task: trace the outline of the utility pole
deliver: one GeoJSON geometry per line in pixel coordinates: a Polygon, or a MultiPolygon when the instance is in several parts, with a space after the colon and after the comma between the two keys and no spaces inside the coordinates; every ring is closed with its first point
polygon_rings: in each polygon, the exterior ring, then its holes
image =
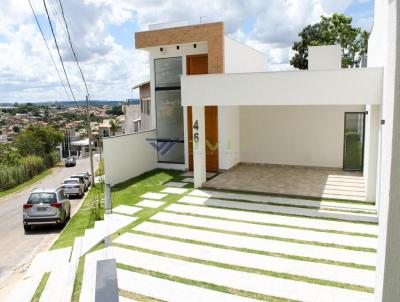
{"type": "Polygon", "coordinates": [[[89,153],[90,161],[91,175],[92,185],[95,186],[95,179],[93,162],[93,158],[92,141],[91,129],[90,120],[89,100],[89,97],[90,96],[86,95],[86,99],[87,117],[87,129],[89,145],[89,153]]]}

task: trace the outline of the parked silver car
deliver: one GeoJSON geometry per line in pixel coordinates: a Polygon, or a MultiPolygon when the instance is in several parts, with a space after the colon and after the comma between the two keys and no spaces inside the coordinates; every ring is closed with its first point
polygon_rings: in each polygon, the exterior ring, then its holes
{"type": "Polygon", "coordinates": [[[65,194],[69,197],[72,195],[77,195],[75,196],[81,197],[83,196],[85,189],[84,181],[79,178],[68,178],[64,180],[62,184],[62,190],[63,188],[65,194]]]}
{"type": "Polygon", "coordinates": [[[70,218],[71,210],[70,200],[65,195],[63,189],[58,188],[56,189],[34,189],[30,194],[27,201],[23,206],[23,222],[24,230],[26,231],[30,230],[32,225],[39,224],[54,224],[63,225],[70,218]]]}
{"type": "Polygon", "coordinates": [[[90,187],[92,183],[91,178],[91,174],[88,172],[76,172],[75,175],[80,175],[84,176],[85,179],[87,183],[87,186],[90,187]]]}
{"type": "Polygon", "coordinates": [[[88,191],[89,185],[87,181],[83,175],[78,174],[74,174],[70,176],[70,178],[74,178],[79,179],[82,184],[83,182],[84,188],[84,192],[88,191]]]}

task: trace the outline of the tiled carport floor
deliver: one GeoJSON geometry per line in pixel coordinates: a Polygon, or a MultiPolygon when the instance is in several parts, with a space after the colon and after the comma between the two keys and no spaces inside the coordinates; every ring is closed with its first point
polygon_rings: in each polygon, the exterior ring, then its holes
{"type": "Polygon", "coordinates": [[[236,190],[241,190],[259,192],[312,197],[364,201],[366,200],[366,196],[364,180],[362,173],[358,172],[343,171],[338,169],[293,166],[281,165],[265,165],[239,164],[239,165],[227,171],[220,174],[206,182],[205,186],[209,187],[236,190]]]}

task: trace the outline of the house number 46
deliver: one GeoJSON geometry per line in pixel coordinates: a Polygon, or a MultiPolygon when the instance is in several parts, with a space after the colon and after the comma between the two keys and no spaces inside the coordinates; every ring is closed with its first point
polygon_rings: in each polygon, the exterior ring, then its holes
{"type": "Polygon", "coordinates": [[[198,131],[199,129],[198,120],[196,120],[193,125],[194,132],[193,137],[194,142],[197,143],[198,143],[199,139],[199,135],[198,131]]]}

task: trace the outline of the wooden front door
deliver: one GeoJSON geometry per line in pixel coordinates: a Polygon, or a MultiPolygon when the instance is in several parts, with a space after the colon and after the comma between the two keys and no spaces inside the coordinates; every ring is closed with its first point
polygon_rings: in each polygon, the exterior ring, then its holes
{"type": "MultiPolygon", "coordinates": [[[[206,170],[209,172],[218,172],[219,167],[218,164],[218,106],[205,106],[205,128],[206,150],[206,170]]],[[[208,73],[208,54],[197,55],[187,56],[187,75],[206,74],[208,73]]],[[[193,135],[192,122],[192,107],[188,105],[187,112],[188,136],[189,170],[193,170],[193,143],[192,139],[193,135]]]]}

